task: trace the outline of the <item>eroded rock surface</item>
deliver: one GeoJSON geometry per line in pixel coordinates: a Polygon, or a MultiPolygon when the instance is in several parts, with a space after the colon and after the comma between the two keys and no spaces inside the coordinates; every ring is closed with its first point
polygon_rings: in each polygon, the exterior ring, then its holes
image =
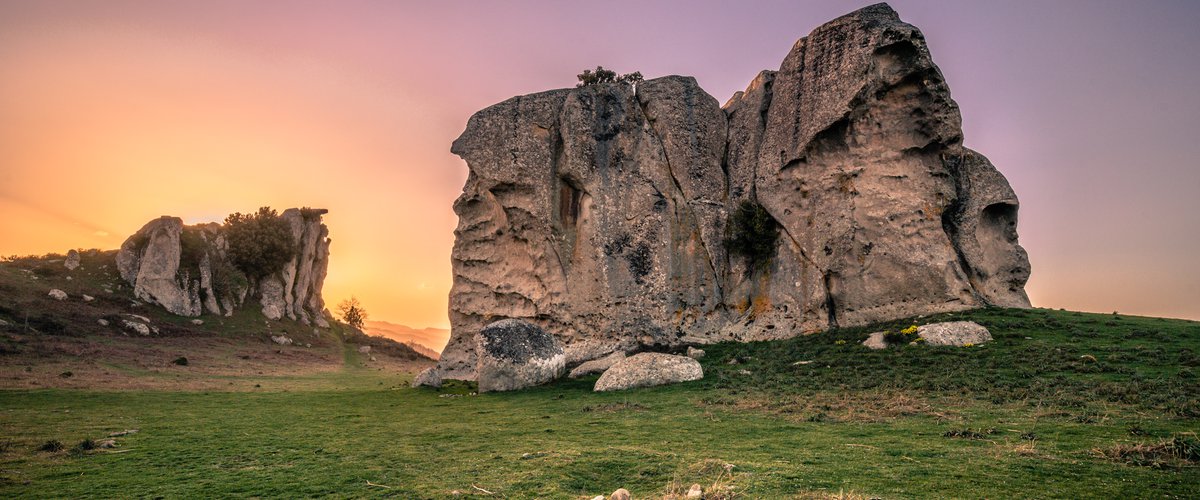
{"type": "Polygon", "coordinates": [[[730,340],[778,339],[830,328],[991,305],[1027,307],[1028,260],[1015,235],[1017,198],[1004,178],[982,155],[963,147],[959,110],[918,29],[901,21],[892,8],[880,3],[833,20],[798,41],[776,71],[763,71],[722,107],[689,77],[671,76],[638,83],[598,84],[515,97],[476,113],[451,149],[468,163],[470,174],[454,208],[459,217],[452,259],[454,278],[450,299],[452,335],[439,364],[446,378],[475,378],[475,335],[494,317],[522,318],[555,334],[576,363],[612,352],[730,340]],[[764,208],[781,233],[768,262],[755,264],[727,248],[730,215],[745,200],[764,208]]]}

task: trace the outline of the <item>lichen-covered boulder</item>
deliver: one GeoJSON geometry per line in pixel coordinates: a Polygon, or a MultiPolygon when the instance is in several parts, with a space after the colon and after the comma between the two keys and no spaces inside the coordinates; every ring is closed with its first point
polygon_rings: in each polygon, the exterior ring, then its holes
{"type": "Polygon", "coordinates": [[[565,371],[565,355],[562,347],[554,337],[537,326],[523,320],[507,319],[494,322],[482,328],[476,336],[477,362],[476,369],[479,392],[505,391],[516,390],[548,383],[562,376],[565,371]]]}
{"type": "Polygon", "coordinates": [[[598,392],[662,385],[703,379],[703,369],[698,361],[690,357],[658,353],[640,353],[622,360],[606,370],[594,386],[594,390],[598,392]]]}
{"type": "Polygon", "coordinates": [[[938,346],[955,346],[978,345],[992,340],[992,336],[986,327],[970,321],[958,321],[928,324],[918,327],[918,336],[924,340],[926,344],[938,346]]]}

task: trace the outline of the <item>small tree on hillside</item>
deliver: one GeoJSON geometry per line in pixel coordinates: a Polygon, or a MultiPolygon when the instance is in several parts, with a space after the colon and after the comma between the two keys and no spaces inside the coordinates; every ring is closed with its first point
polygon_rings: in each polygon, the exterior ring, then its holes
{"type": "Polygon", "coordinates": [[[356,297],[353,296],[349,299],[344,300],[338,304],[338,310],[344,322],[352,326],[361,330],[364,326],[364,322],[368,319],[368,313],[362,306],[356,297]]]}

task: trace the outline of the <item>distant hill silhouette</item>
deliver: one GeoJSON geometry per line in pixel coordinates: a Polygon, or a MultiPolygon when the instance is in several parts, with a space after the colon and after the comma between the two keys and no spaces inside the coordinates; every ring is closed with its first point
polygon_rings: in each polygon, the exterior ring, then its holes
{"type": "Polygon", "coordinates": [[[440,351],[445,344],[449,337],[449,330],[437,328],[426,328],[418,329],[407,326],[381,321],[365,321],[364,330],[370,335],[381,336],[407,344],[418,352],[434,359],[439,357],[440,351]]]}

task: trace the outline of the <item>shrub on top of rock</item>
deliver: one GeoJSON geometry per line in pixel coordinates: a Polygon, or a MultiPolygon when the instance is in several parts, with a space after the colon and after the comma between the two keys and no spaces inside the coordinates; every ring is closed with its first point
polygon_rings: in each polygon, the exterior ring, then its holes
{"type": "Polygon", "coordinates": [[[261,207],[255,214],[234,213],[225,218],[225,234],[229,245],[228,254],[233,264],[246,275],[256,279],[279,272],[289,260],[294,257],[296,245],[290,226],[275,210],[268,207],[261,207]]]}

